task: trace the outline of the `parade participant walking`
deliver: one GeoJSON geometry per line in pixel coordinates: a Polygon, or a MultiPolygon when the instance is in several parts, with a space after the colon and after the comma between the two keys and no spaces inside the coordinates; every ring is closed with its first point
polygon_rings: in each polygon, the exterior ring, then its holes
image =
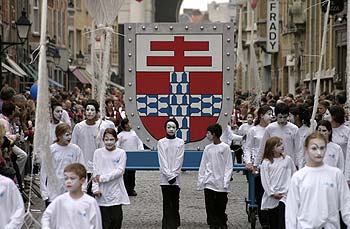
{"type": "Polygon", "coordinates": [[[82,187],[86,180],[86,169],[82,164],[74,163],[69,165],[64,169],[65,183],[65,188],[69,191],[57,197],[46,209],[41,219],[42,229],[83,229],[87,228],[102,229],[101,215],[96,200],[83,192],[82,187]]]}
{"type": "Polygon", "coordinates": [[[296,166],[302,168],[304,159],[303,155],[302,144],[300,144],[300,137],[298,134],[298,127],[288,121],[289,113],[289,107],[284,103],[277,103],[275,109],[275,116],[277,117],[277,121],[270,124],[266,127],[265,132],[260,145],[258,157],[258,161],[260,162],[265,148],[265,144],[268,138],[276,136],[283,138],[283,144],[285,148],[285,153],[291,157],[296,166]]]}
{"type": "Polygon", "coordinates": [[[324,135],[327,141],[327,148],[324,159],[324,163],[330,166],[339,168],[344,174],[344,164],[345,164],[343,155],[341,147],[337,144],[333,142],[332,141],[332,127],[330,122],[326,120],[321,120],[318,124],[316,129],[320,134],[324,135]]]}
{"type": "Polygon", "coordinates": [[[21,228],[23,224],[24,220],[24,213],[25,213],[23,200],[21,195],[13,180],[10,179],[1,175],[0,176],[0,212],[1,210],[0,219],[0,229],[10,229],[21,228]]]}
{"type": "Polygon", "coordinates": [[[160,184],[162,192],[163,200],[163,208],[162,229],[171,229],[176,228],[180,226],[179,202],[180,186],[180,175],[184,157],[184,141],[181,139],[176,137],[176,132],[179,127],[178,122],[174,119],[170,119],[165,122],[166,136],[158,141],[157,148],[158,152],[158,156],[160,168],[160,184]]]}
{"type": "Polygon", "coordinates": [[[341,171],[337,168],[326,165],[323,161],[326,151],[327,140],[321,133],[313,133],[307,137],[304,147],[309,159],[306,166],[298,171],[293,175],[288,193],[286,207],[286,229],[307,228],[340,228],[339,215],[339,210],[346,225],[350,227],[350,192],[344,176],[341,171]]]}
{"type": "Polygon", "coordinates": [[[55,132],[56,126],[63,122],[61,121],[63,109],[61,104],[56,101],[58,100],[52,99],[51,102],[51,120],[49,126],[49,144],[53,144],[56,138],[55,132]]]}
{"type": "Polygon", "coordinates": [[[40,181],[40,186],[42,197],[45,202],[47,206],[59,195],[64,193],[66,191],[64,187],[64,168],[70,164],[75,163],[85,163],[84,158],[81,149],[76,145],[71,142],[71,129],[69,125],[65,123],[61,123],[57,125],[55,132],[56,139],[54,144],[50,145],[50,148],[52,156],[52,162],[53,170],[59,181],[58,188],[48,182],[48,166],[52,166],[46,164],[44,160],[41,164],[40,181]]]}
{"type": "Polygon", "coordinates": [[[247,170],[252,170],[255,175],[255,193],[256,203],[258,206],[258,213],[259,221],[262,227],[265,228],[269,227],[268,213],[264,210],[261,210],[261,203],[264,190],[262,185],[260,176],[258,172],[258,167],[261,162],[258,158],[259,146],[265,132],[265,129],[268,124],[270,124],[272,117],[272,109],[269,105],[264,105],[258,109],[257,113],[257,117],[255,121],[254,125],[248,132],[246,139],[246,143],[244,149],[244,159],[246,166],[247,170]]]}
{"type": "MultiPolygon", "coordinates": [[[[118,135],[117,147],[118,147],[126,151],[137,151],[144,150],[143,143],[132,128],[128,119],[126,118],[122,120],[120,125],[122,130],[118,135]]],[[[126,170],[124,174],[124,180],[126,188],[127,191],[129,196],[136,196],[137,194],[135,190],[135,186],[136,172],[135,170],[126,170]]]]}
{"type": "Polygon", "coordinates": [[[212,228],[220,228],[224,229],[227,228],[227,220],[226,208],[228,200],[227,196],[230,189],[230,182],[233,166],[232,154],[231,153],[230,148],[227,144],[220,141],[220,137],[222,133],[222,127],[218,124],[208,126],[206,136],[212,143],[206,146],[203,152],[199,170],[197,186],[198,190],[204,190],[206,212],[207,214],[207,224],[212,228]]]}
{"type": "Polygon", "coordinates": [[[93,170],[93,156],[96,149],[102,147],[103,143],[101,138],[106,128],[115,128],[114,124],[107,120],[98,120],[99,105],[96,100],[88,100],[85,105],[86,120],[84,120],[75,125],[72,135],[72,143],[78,145],[82,150],[84,156],[85,162],[84,164],[86,167],[88,175],[88,194],[92,194],[91,189],[91,184],[90,180],[93,170]]]}
{"type": "Polygon", "coordinates": [[[106,229],[120,229],[122,225],[123,214],[122,209],[122,205],[130,204],[129,198],[125,187],[123,179],[126,163],[126,151],[116,147],[117,135],[115,129],[107,128],[104,133],[103,140],[105,147],[97,149],[94,154],[93,165],[94,163],[93,185],[92,190],[99,206],[100,206],[103,228],[106,229]]]}
{"type": "Polygon", "coordinates": [[[261,181],[265,191],[262,200],[261,205],[261,209],[268,210],[269,222],[271,229],[285,229],[285,204],[290,183],[291,178],[296,169],[292,159],[287,155],[284,154],[284,147],[281,138],[277,137],[272,137],[267,140],[265,147],[261,169],[261,181]]]}

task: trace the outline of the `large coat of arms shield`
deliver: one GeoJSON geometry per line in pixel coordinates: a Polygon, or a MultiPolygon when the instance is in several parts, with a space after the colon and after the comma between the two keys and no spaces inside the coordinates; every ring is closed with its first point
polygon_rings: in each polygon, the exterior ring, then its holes
{"type": "Polygon", "coordinates": [[[186,144],[186,149],[195,150],[202,150],[209,142],[205,139],[207,126],[217,123],[221,124],[225,130],[229,121],[233,106],[234,76],[234,31],[233,24],[207,24],[203,25],[193,24],[125,24],[125,106],[130,122],[144,143],[151,149],[155,149],[157,141],[165,136],[164,124],[167,119],[174,118],[179,122],[179,129],[176,136],[182,138],[186,144]]]}

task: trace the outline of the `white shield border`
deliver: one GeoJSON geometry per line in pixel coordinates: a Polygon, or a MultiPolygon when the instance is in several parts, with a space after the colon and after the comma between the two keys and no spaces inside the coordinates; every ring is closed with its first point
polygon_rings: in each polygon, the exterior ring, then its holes
{"type": "MultiPolygon", "coordinates": [[[[127,23],[124,28],[125,34],[125,98],[125,108],[131,124],[143,143],[153,150],[156,150],[157,140],[152,135],[148,133],[141,120],[137,110],[136,95],[136,41],[136,34],[164,34],[168,35],[179,34],[222,34],[222,61],[223,83],[222,108],[218,118],[218,122],[223,128],[225,130],[230,119],[233,106],[234,84],[234,66],[235,62],[234,47],[234,25],[230,23],[190,24],[170,23],[135,23],[131,24],[127,23]]],[[[188,143],[184,146],[188,150],[203,150],[205,146],[209,143],[205,137],[203,140],[195,142],[188,143]]]]}

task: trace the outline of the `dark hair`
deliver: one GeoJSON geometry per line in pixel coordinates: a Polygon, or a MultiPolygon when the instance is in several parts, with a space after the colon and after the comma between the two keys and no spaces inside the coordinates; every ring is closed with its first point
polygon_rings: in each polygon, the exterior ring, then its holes
{"type": "Polygon", "coordinates": [[[128,118],[124,118],[123,120],[122,118],[120,125],[123,130],[125,130],[126,123],[127,125],[129,123],[129,119],[128,118]]]}
{"type": "Polygon", "coordinates": [[[254,125],[259,125],[261,120],[261,115],[263,115],[267,113],[269,111],[273,112],[272,108],[271,107],[267,105],[264,105],[260,107],[257,112],[257,117],[255,121],[254,125]]]}
{"type": "Polygon", "coordinates": [[[327,145],[327,140],[324,135],[321,134],[317,132],[313,132],[315,133],[311,133],[306,139],[304,143],[304,147],[307,147],[309,143],[312,139],[319,139],[323,140],[327,145]]]}
{"type": "Polygon", "coordinates": [[[320,125],[321,126],[325,126],[330,133],[329,138],[328,136],[328,141],[331,142],[332,140],[332,128],[331,123],[327,120],[320,120],[316,128],[317,131],[320,125]]]}
{"type": "Polygon", "coordinates": [[[290,113],[296,116],[296,115],[299,116],[300,121],[307,126],[310,127],[311,123],[310,124],[311,115],[308,108],[304,105],[297,105],[296,107],[292,107],[290,110],[290,113]]]}
{"type": "Polygon", "coordinates": [[[172,122],[174,122],[176,126],[176,129],[179,129],[179,125],[178,121],[174,118],[170,118],[172,119],[169,119],[165,122],[164,127],[166,130],[167,123],[172,122]]]}
{"type": "Polygon", "coordinates": [[[114,103],[112,102],[114,101],[113,98],[109,97],[107,99],[106,97],[105,104],[106,105],[110,102],[114,103]]]}
{"type": "Polygon", "coordinates": [[[72,172],[76,174],[77,176],[78,174],[79,179],[84,178],[88,177],[86,176],[87,172],[84,166],[85,165],[83,165],[79,163],[73,163],[71,164],[70,164],[64,168],[64,172],[72,172]]]}
{"type": "Polygon", "coordinates": [[[117,133],[115,129],[113,128],[106,128],[105,132],[104,130],[103,138],[104,138],[106,134],[111,134],[117,141],[117,133]]]}
{"type": "Polygon", "coordinates": [[[330,107],[329,111],[331,115],[332,119],[333,120],[338,123],[341,124],[343,124],[345,121],[345,112],[343,108],[339,106],[335,105],[330,107]]]}
{"type": "Polygon", "coordinates": [[[342,105],[346,103],[346,95],[345,91],[340,91],[337,95],[336,93],[335,100],[339,102],[338,103],[342,105]]]}
{"type": "Polygon", "coordinates": [[[86,111],[87,106],[90,105],[94,106],[97,113],[98,111],[99,113],[99,105],[97,101],[93,99],[90,99],[85,103],[84,108],[86,111]]]}
{"type": "Polygon", "coordinates": [[[215,134],[216,137],[219,138],[221,137],[222,133],[222,128],[220,124],[216,124],[208,126],[207,131],[212,132],[210,133],[215,134]]]}
{"type": "Polygon", "coordinates": [[[16,91],[11,87],[7,86],[8,87],[3,87],[0,92],[0,98],[3,100],[9,100],[15,96],[16,95],[16,91]]]}
{"type": "Polygon", "coordinates": [[[9,117],[11,115],[12,115],[16,108],[15,104],[13,104],[13,103],[9,101],[5,101],[2,106],[2,113],[4,116],[9,117]]]}
{"type": "Polygon", "coordinates": [[[51,110],[53,113],[54,109],[58,106],[61,106],[62,108],[62,104],[57,101],[58,100],[54,98],[50,100],[52,101],[50,102],[51,106],[51,110]]]}
{"type": "Polygon", "coordinates": [[[277,103],[275,107],[275,116],[277,116],[279,114],[289,114],[289,108],[287,104],[283,103],[277,103]]]}
{"type": "Polygon", "coordinates": [[[323,100],[319,102],[319,105],[321,105],[325,107],[327,110],[330,106],[330,102],[326,100],[323,100]]]}
{"type": "Polygon", "coordinates": [[[282,143],[282,139],[279,137],[274,136],[276,137],[272,137],[268,139],[267,139],[264,150],[263,159],[267,159],[272,163],[274,162],[273,157],[274,159],[274,147],[281,143],[282,143]]]}

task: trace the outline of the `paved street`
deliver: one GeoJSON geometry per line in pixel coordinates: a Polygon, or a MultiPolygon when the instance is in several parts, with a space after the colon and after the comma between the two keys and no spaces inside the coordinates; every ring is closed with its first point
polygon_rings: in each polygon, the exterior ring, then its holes
{"type": "MultiPolygon", "coordinates": [[[[161,191],[159,185],[159,171],[137,171],[136,176],[138,197],[130,197],[131,205],[123,207],[124,218],[123,223],[123,228],[133,229],[136,228],[161,228],[162,207],[161,202],[161,191]]],[[[180,206],[181,222],[182,224],[181,229],[194,228],[207,228],[206,221],[206,216],[204,204],[204,194],[200,191],[196,191],[197,172],[191,171],[185,171],[182,176],[182,189],[180,195],[180,206]]],[[[247,219],[247,215],[245,211],[245,204],[244,199],[247,194],[247,183],[245,178],[242,174],[242,172],[238,174],[234,172],[232,184],[232,191],[229,195],[229,199],[227,211],[229,222],[228,221],[229,228],[235,229],[237,228],[246,229],[250,228],[247,219]]],[[[42,208],[41,201],[36,200],[35,203],[40,205],[33,206],[33,208],[42,208]]],[[[40,217],[40,213],[33,213],[35,216],[40,217]]],[[[39,227],[31,227],[35,228],[39,227]]]]}

